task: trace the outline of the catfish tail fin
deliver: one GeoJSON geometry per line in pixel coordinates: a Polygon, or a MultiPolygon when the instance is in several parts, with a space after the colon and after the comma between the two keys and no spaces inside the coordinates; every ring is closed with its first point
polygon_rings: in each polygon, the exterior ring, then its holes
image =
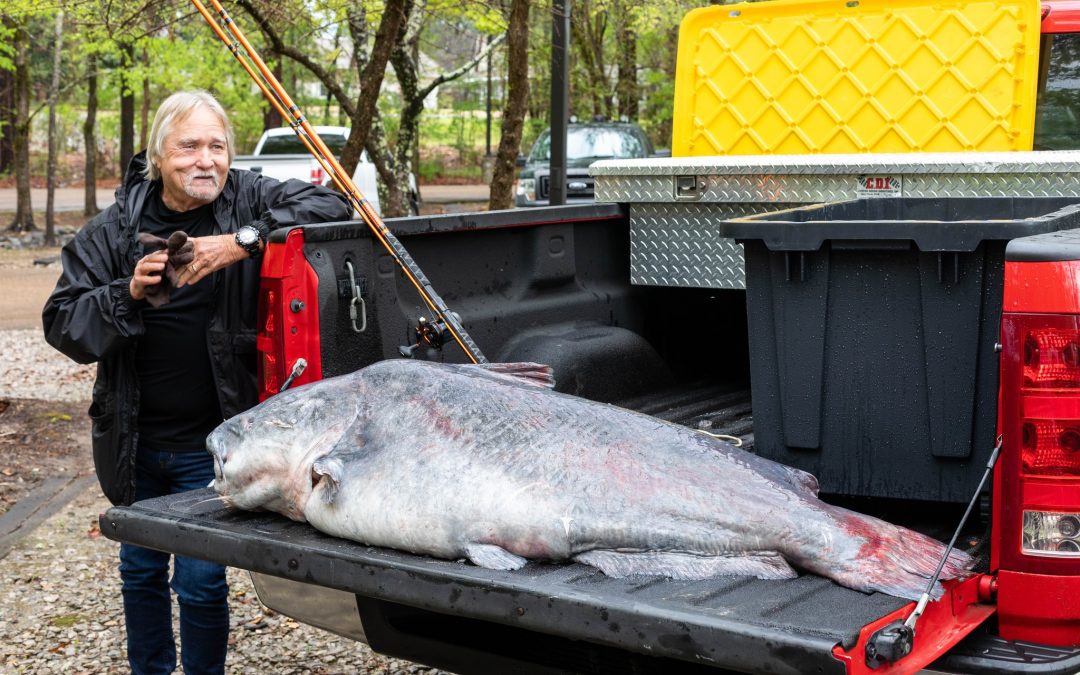
{"type": "MultiPolygon", "coordinates": [[[[946,550],[946,545],[926,535],[870,517],[836,508],[838,523],[843,531],[840,538],[847,543],[834,548],[833,555],[839,559],[816,561],[820,563],[813,571],[833,579],[842,585],[866,592],[879,592],[916,601],[924,593],[946,550]]],[[[965,577],[976,561],[968,554],[955,549],[950,551],[938,579],[930,590],[931,597],[938,600],[945,592],[940,581],[965,577]]]]}

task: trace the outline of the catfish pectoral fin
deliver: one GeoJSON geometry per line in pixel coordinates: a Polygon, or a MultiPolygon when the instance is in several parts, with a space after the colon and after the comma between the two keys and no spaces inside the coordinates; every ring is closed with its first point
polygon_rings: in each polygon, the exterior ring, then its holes
{"type": "Polygon", "coordinates": [[[598,568],[606,575],[618,578],[634,575],[666,576],[682,580],[698,580],[724,576],[754,576],[760,579],[788,579],[798,577],[796,573],[780,554],[768,551],[758,551],[735,555],[711,556],[687,553],[653,551],[625,552],[606,550],[594,550],[576,555],[573,560],[598,568]]]}
{"type": "Polygon", "coordinates": [[[526,564],[527,560],[495,545],[474,543],[466,546],[465,551],[466,556],[473,564],[487,569],[516,570],[521,568],[526,564]]]}
{"type": "Polygon", "coordinates": [[[324,503],[329,504],[333,503],[337,495],[344,469],[343,462],[338,458],[331,455],[322,457],[313,462],[311,469],[312,490],[317,486],[322,486],[322,499],[324,503]]]}

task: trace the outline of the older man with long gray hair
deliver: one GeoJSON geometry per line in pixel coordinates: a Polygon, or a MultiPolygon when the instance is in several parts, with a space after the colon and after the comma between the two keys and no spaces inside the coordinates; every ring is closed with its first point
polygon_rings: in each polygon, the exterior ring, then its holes
{"type": "MultiPolygon", "coordinates": [[[[63,272],[42,313],[48,343],[79,363],[98,362],[90,414],[96,475],[105,494],[115,505],[205,487],[214,477],[211,456],[205,452],[205,437],[217,424],[257,403],[255,332],[261,255],[268,233],[278,226],[348,219],[350,212],[345,198],[331,190],[299,181],[284,182],[229,167],[235,151],[231,126],[222,106],[206,91],[174,93],[160,105],[151,127],[147,150],[133,158],[113,205],[87,223],[62,252],[63,272]]],[[[172,673],[177,661],[173,637],[168,554],[122,544],[120,562],[129,660],[133,673],[172,673]]],[[[217,564],[176,556],[171,584],[180,605],[181,662],[187,675],[224,672],[229,626],[225,569],[217,564]]]]}

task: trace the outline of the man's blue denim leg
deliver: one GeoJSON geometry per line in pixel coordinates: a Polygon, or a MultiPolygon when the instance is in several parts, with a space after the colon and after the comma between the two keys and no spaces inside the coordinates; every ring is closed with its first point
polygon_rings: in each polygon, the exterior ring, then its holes
{"type": "MultiPolygon", "coordinates": [[[[176,555],[171,588],[176,592],[180,608],[181,661],[186,675],[206,675],[224,672],[229,630],[228,589],[224,567],[210,562],[176,555]]],[[[175,492],[187,491],[206,487],[214,477],[212,458],[208,453],[188,453],[175,455],[176,479],[175,492]]]]}
{"type": "MultiPolygon", "coordinates": [[[[176,665],[176,651],[173,637],[171,603],[168,580],[169,566],[169,554],[128,544],[120,544],[120,570],[127,634],[128,659],[133,675],[156,675],[174,672],[176,665]]],[[[163,454],[139,448],[136,465],[136,501],[168,493],[168,482],[160,465],[163,454]]]]}
{"type": "MultiPolygon", "coordinates": [[[[122,543],[120,572],[122,578],[128,641],[129,663],[134,675],[172,673],[176,665],[176,651],[172,631],[171,600],[169,595],[168,568],[169,555],[122,543]]],[[[229,620],[227,601],[228,591],[223,566],[199,560],[176,556],[171,587],[176,591],[180,607],[181,660],[187,674],[223,673],[228,638],[229,620]]],[[[136,466],[136,501],[205,487],[213,477],[212,458],[204,452],[174,453],[139,448],[136,466]]]]}

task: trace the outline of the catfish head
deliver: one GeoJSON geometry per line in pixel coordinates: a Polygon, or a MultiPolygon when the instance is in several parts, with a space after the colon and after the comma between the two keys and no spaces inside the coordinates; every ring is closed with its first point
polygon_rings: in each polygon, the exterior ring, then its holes
{"type": "Polygon", "coordinates": [[[274,396],[246,412],[233,417],[219,425],[207,438],[207,448],[214,458],[215,479],[212,485],[226,503],[244,509],[264,509],[274,511],[301,522],[305,521],[302,509],[312,490],[311,468],[313,463],[330,451],[357,417],[360,406],[360,398],[349,375],[297,387],[274,396]]]}

